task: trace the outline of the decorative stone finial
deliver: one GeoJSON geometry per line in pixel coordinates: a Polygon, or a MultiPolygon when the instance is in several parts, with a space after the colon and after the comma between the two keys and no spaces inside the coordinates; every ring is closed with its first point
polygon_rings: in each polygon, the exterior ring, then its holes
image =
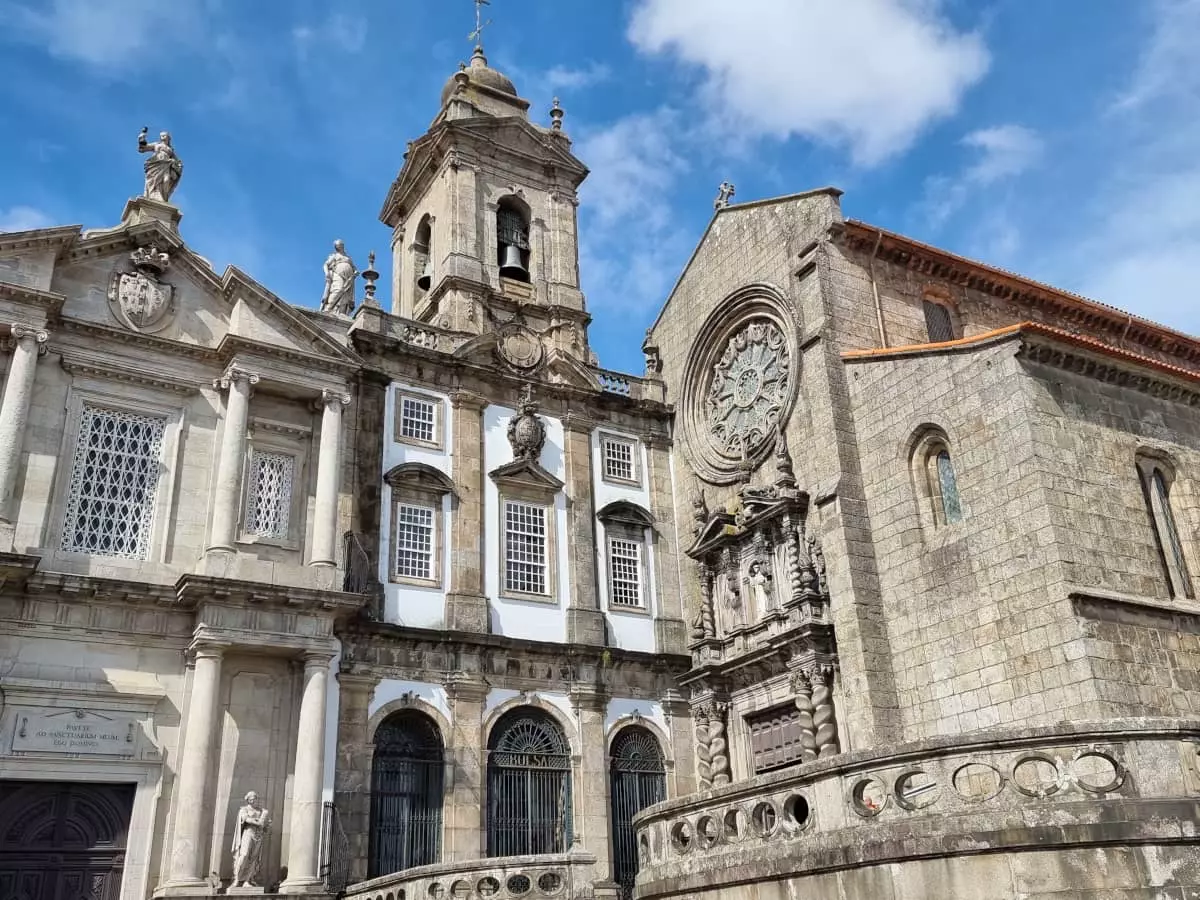
{"type": "Polygon", "coordinates": [[[346,254],[344,243],[341,239],[334,241],[334,252],[328,257],[323,266],[325,274],[325,287],[320,306],[321,312],[329,312],[341,315],[349,315],[354,309],[354,285],[358,272],[351,258],[346,254]]]}
{"type": "Polygon", "coordinates": [[[730,204],[730,200],[735,194],[735,188],[732,183],[725,181],[719,187],[718,196],[714,203],[714,210],[720,210],[725,208],[730,204]]]}
{"type": "Polygon", "coordinates": [[[363,306],[370,308],[379,308],[376,292],[377,288],[376,283],[379,277],[379,273],[375,268],[376,253],[372,250],[368,255],[368,268],[361,273],[365,284],[363,306]]]}
{"type": "Polygon", "coordinates": [[[147,139],[148,128],[144,126],[138,136],[138,152],[151,154],[144,164],[145,180],[143,196],[148,199],[168,204],[172,195],[182,176],[183,164],[173,149],[170,132],[160,132],[159,141],[150,143],[147,139]]]}
{"type": "Polygon", "coordinates": [[[536,414],[537,406],[532,397],[532,385],[526,384],[522,391],[517,414],[509,422],[507,434],[515,459],[538,461],[546,439],[546,430],[544,424],[536,414]]]}
{"type": "Polygon", "coordinates": [[[555,131],[562,131],[562,121],[565,114],[562,108],[558,97],[554,97],[550,115],[552,122],[551,128],[555,131]]]}
{"type": "Polygon", "coordinates": [[[795,478],[793,463],[789,450],[786,437],[782,425],[777,428],[775,454],[776,470],[777,474],[775,484],[781,490],[793,490],[798,486],[795,478]]]}

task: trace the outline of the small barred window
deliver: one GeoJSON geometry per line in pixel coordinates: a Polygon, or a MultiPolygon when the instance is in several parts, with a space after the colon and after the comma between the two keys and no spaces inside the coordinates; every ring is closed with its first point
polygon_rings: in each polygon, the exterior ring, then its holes
{"type": "Polygon", "coordinates": [[[641,544],[630,540],[612,538],[609,542],[609,554],[611,601],[613,605],[629,607],[642,607],[641,544]]]}
{"type": "Polygon", "coordinates": [[[547,508],[531,504],[512,501],[505,501],[505,586],[508,591],[529,594],[547,594],[547,508]]]}
{"type": "Polygon", "coordinates": [[[396,524],[395,573],[398,577],[425,580],[433,580],[434,542],[434,509],[427,507],[399,504],[396,508],[396,524]]]}
{"type": "Polygon", "coordinates": [[[610,438],[604,438],[603,443],[603,449],[604,471],[605,477],[625,481],[635,481],[634,444],[629,441],[610,438]]]}
{"type": "Polygon", "coordinates": [[[934,343],[951,341],[956,338],[953,323],[949,309],[942,304],[924,300],[923,309],[929,343],[934,343]]]}
{"type": "Polygon", "coordinates": [[[283,539],[288,537],[289,529],[295,462],[293,455],[256,451],[252,453],[245,514],[245,532],[259,537],[283,539]]]}
{"type": "Polygon", "coordinates": [[[161,462],[160,458],[166,423],[166,419],[125,412],[85,407],[80,424],[78,441],[74,454],[62,543],[62,550],[130,559],[146,559],[148,555],[161,462]]]}
{"type": "Polygon", "coordinates": [[[434,402],[408,396],[401,396],[402,407],[401,414],[401,437],[426,443],[434,443],[436,439],[436,407],[434,402]]]}

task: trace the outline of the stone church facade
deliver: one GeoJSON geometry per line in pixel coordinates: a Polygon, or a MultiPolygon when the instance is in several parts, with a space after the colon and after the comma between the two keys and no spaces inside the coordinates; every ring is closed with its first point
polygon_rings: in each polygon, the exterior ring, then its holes
{"type": "Polygon", "coordinates": [[[320,311],[287,303],[237,268],[221,274],[183,241],[171,195],[182,171],[169,138],[145,139],[147,186],[110,229],[66,227],[0,235],[0,323],[6,337],[0,431],[0,896],[107,900],[270,892],[397,898],[777,897],[1189,897],[1200,889],[1194,829],[1200,786],[1200,608],[1195,599],[1200,343],[1181,333],[844,217],[835,189],[731,206],[725,184],[712,222],[647,336],[642,377],[603,370],[588,345],[589,315],[579,283],[577,191],[585,176],[555,106],[545,127],[480,50],[446,85],[429,131],[412,143],[379,215],[391,232],[391,289],[378,299],[373,256],[360,274],[340,243],[329,258],[320,311]]]}

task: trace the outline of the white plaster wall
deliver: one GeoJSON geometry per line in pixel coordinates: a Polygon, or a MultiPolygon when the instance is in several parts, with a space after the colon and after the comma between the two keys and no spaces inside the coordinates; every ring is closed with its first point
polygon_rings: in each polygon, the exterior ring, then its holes
{"type": "MultiPolygon", "coordinates": [[[[662,731],[660,736],[670,734],[662,704],[656,701],[637,700],[622,698],[612,698],[608,705],[605,721],[605,731],[609,741],[614,737],[614,728],[621,719],[635,714],[652,723],[662,731]]],[[[672,756],[669,746],[662,746],[665,757],[672,756]]]]}
{"type": "MultiPolygon", "coordinates": [[[[442,714],[448,722],[452,721],[450,706],[444,686],[433,684],[393,679],[385,679],[378,684],[368,710],[368,716],[372,716],[387,704],[399,699],[404,695],[410,693],[430,704],[442,714]]],[[[443,735],[443,741],[449,741],[449,735],[443,735]]]]}
{"type": "MultiPolygon", "coordinates": [[[[452,477],[453,430],[452,425],[452,409],[448,396],[416,386],[395,382],[389,388],[386,399],[383,432],[382,475],[397,465],[414,462],[427,464],[452,477]],[[441,400],[443,446],[440,450],[394,441],[395,417],[397,396],[400,391],[410,391],[441,400]]],[[[381,511],[379,567],[378,577],[385,587],[384,621],[412,627],[429,628],[443,628],[445,613],[445,593],[450,583],[451,560],[450,543],[452,505],[450,496],[443,498],[442,527],[437,537],[442,568],[442,587],[436,588],[394,583],[389,580],[392,500],[390,487],[384,484],[381,511]]]]}
{"type": "MultiPolygon", "coordinates": [[[[647,510],[651,508],[648,473],[648,458],[646,446],[635,435],[614,429],[602,428],[592,432],[593,495],[597,512],[610,503],[621,500],[633,502],[647,510]],[[601,433],[627,438],[635,441],[640,475],[640,485],[624,485],[603,480],[603,459],[601,451],[601,433]]],[[[651,529],[645,529],[644,540],[646,549],[643,574],[646,606],[645,611],[633,611],[619,607],[610,607],[607,550],[607,533],[603,522],[596,520],[597,544],[596,548],[599,600],[608,621],[611,644],[619,648],[649,652],[655,652],[654,618],[658,613],[656,586],[653,576],[656,550],[651,529]]]]}
{"type": "MultiPolygon", "coordinates": [[[[556,597],[545,602],[508,599],[501,596],[501,570],[503,559],[500,543],[502,513],[497,485],[488,477],[484,487],[485,521],[484,581],[485,593],[491,600],[491,625],[493,633],[532,640],[561,642],[566,639],[566,608],[571,581],[565,492],[560,491],[555,498],[553,514],[557,579],[556,597]]],[[[516,412],[508,407],[491,405],[484,411],[484,465],[487,472],[513,460],[513,455],[507,436],[507,425],[516,412]]],[[[566,480],[563,427],[558,419],[542,416],[548,434],[539,461],[541,466],[560,480],[566,480]]]]}

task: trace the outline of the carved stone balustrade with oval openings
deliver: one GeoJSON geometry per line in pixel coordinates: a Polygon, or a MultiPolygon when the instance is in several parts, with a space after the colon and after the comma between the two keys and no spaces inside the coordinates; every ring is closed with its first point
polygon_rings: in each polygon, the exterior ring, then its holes
{"type": "Polygon", "coordinates": [[[1134,719],[1112,722],[997,729],[901,745],[887,752],[859,751],[815,760],[803,767],[760,776],[648,808],[634,819],[642,868],[637,879],[639,897],[733,897],[746,871],[766,871],[798,896],[893,896],[876,893],[885,882],[898,897],[925,878],[947,878],[950,866],[986,900],[1006,900],[1029,873],[1053,870],[1068,879],[1082,853],[1099,866],[1133,865],[1123,857],[1145,847],[1146,863],[1163,866],[1165,884],[1200,889],[1200,871],[1195,854],[1195,812],[1200,802],[1200,726],[1183,730],[1175,720],[1134,719]],[[929,860],[941,860],[933,875],[916,871],[929,860]]]}
{"type": "Polygon", "coordinates": [[[601,897],[593,888],[593,883],[599,876],[595,869],[596,857],[583,851],[565,854],[521,857],[486,858],[455,863],[443,863],[413,868],[390,875],[351,885],[343,896],[345,900],[581,900],[601,897]]]}

